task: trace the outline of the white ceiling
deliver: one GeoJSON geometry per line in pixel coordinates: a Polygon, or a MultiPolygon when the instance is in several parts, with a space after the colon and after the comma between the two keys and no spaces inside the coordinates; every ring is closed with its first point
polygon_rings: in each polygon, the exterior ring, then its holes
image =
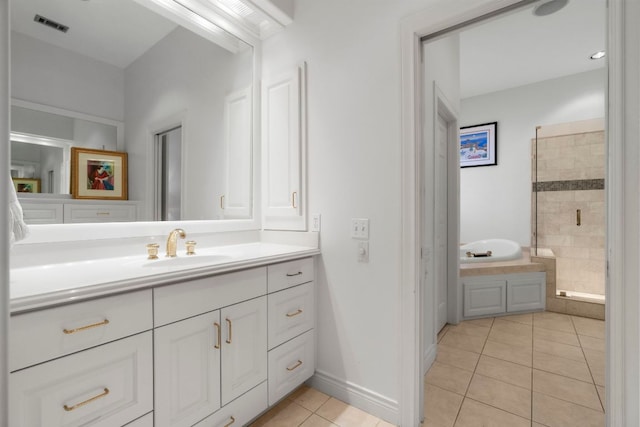
{"type": "Polygon", "coordinates": [[[461,97],[465,98],[601,68],[606,65],[606,59],[596,61],[588,59],[590,55],[596,51],[605,49],[606,31],[606,0],[570,0],[567,6],[554,14],[543,17],[533,15],[533,5],[508,15],[499,17],[461,32],[460,37],[461,81],[461,97]]]}
{"type": "Polygon", "coordinates": [[[59,47],[65,48],[101,61],[123,68],[127,66],[175,28],[175,24],[131,0],[16,0],[11,2],[11,20],[12,30],[22,33],[59,47]],[[67,33],[57,31],[34,21],[35,13],[70,27],[67,33]]]}
{"type": "MultiPolygon", "coordinates": [[[[604,67],[607,60],[593,61],[588,56],[605,47],[606,0],[570,0],[566,7],[553,15],[538,18],[532,14],[533,5],[464,30],[460,33],[461,51],[461,97],[465,98],[604,67]]],[[[123,68],[127,66],[175,28],[175,24],[131,0],[16,0],[12,2],[12,29],[44,41],[123,68]],[[69,31],[65,34],[34,22],[34,14],[39,14],[70,27],[69,31]]]]}

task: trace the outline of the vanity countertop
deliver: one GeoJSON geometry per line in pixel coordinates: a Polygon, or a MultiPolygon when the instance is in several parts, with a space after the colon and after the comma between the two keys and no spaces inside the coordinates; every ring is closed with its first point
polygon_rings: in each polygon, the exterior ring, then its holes
{"type": "Polygon", "coordinates": [[[76,261],[72,262],[39,265],[31,267],[12,268],[10,278],[11,312],[15,313],[69,303],[102,296],[174,283],[206,276],[316,255],[321,251],[316,247],[303,246],[275,243],[253,242],[240,244],[200,249],[196,255],[148,260],[145,255],[127,256],[76,261]]]}

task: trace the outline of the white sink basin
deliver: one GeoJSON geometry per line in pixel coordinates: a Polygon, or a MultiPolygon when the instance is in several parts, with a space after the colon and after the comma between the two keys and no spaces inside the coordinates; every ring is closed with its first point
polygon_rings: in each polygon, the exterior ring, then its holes
{"type": "Polygon", "coordinates": [[[199,255],[186,256],[180,256],[173,258],[164,258],[156,260],[149,260],[142,265],[143,268],[158,268],[185,267],[190,267],[194,266],[215,264],[227,261],[231,259],[231,256],[221,255],[199,255]]]}

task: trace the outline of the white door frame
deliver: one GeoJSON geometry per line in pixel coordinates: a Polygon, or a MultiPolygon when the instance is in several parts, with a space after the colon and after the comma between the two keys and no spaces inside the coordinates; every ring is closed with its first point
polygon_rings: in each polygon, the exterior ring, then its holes
{"type": "MultiPolygon", "coordinates": [[[[638,314],[640,303],[640,272],[637,261],[640,257],[640,193],[636,185],[640,182],[640,147],[635,141],[640,133],[640,80],[640,51],[634,48],[640,38],[637,21],[640,16],[640,2],[621,0],[608,0],[608,27],[607,56],[609,60],[607,130],[608,161],[607,184],[607,258],[608,266],[607,289],[607,355],[606,418],[608,427],[622,427],[640,424],[640,409],[637,404],[640,399],[640,318],[638,314]]],[[[401,25],[402,75],[402,192],[401,293],[401,372],[400,421],[402,426],[415,426],[420,424],[421,391],[423,381],[420,375],[424,344],[421,305],[423,294],[420,288],[419,189],[419,154],[422,141],[422,103],[423,86],[422,75],[421,38],[519,4],[520,0],[466,0],[441,2],[404,20],[401,25]]]]}
{"type": "MultiPolygon", "coordinates": [[[[459,254],[460,234],[460,175],[459,152],[459,113],[435,83],[434,86],[434,121],[439,115],[445,119],[447,126],[447,161],[448,165],[447,172],[447,210],[449,219],[447,223],[447,323],[457,324],[462,319],[462,302],[459,276],[460,262],[459,254]]],[[[438,329],[433,333],[437,340],[438,329]]]]}
{"type": "MultiPolygon", "coordinates": [[[[8,401],[9,389],[8,342],[10,306],[9,267],[10,232],[9,227],[9,209],[3,208],[0,212],[0,427],[9,427],[8,416],[9,408],[8,401]]],[[[9,24],[10,18],[8,0],[0,0],[0,28],[2,28],[0,35],[0,100],[0,156],[1,170],[9,170],[10,164],[10,145],[9,141],[10,127],[10,86],[9,82],[10,70],[9,62],[10,40],[10,28],[9,24]]],[[[9,201],[10,176],[6,173],[0,173],[0,200],[9,201]]],[[[8,206],[5,202],[2,206],[8,206]]]]}

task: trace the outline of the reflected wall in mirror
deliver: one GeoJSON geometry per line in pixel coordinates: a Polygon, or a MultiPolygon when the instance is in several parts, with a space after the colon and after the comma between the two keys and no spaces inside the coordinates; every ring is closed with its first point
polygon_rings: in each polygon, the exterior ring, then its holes
{"type": "Polygon", "coordinates": [[[168,177],[158,177],[156,136],[181,126],[180,172],[171,180],[173,198],[181,205],[170,209],[180,212],[180,220],[199,220],[252,218],[254,202],[252,146],[254,56],[252,47],[202,19],[188,19],[192,12],[172,2],[172,9],[180,8],[180,14],[171,13],[152,0],[97,0],[86,2],[63,0],[12,0],[11,6],[12,138],[12,174],[41,178],[43,190],[58,194],[68,194],[68,149],[72,146],[110,150],[127,151],[129,160],[129,199],[140,202],[139,220],[151,220],[157,217],[158,198],[168,177]],[[69,27],[65,33],[34,20],[36,15],[69,27]],[[231,105],[237,93],[248,93],[243,103],[231,105]],[[230,209],[221,200],[233,200],[241,209],[230,209]],[[236,192],[230,198],[229,188],[236,192]]]}

